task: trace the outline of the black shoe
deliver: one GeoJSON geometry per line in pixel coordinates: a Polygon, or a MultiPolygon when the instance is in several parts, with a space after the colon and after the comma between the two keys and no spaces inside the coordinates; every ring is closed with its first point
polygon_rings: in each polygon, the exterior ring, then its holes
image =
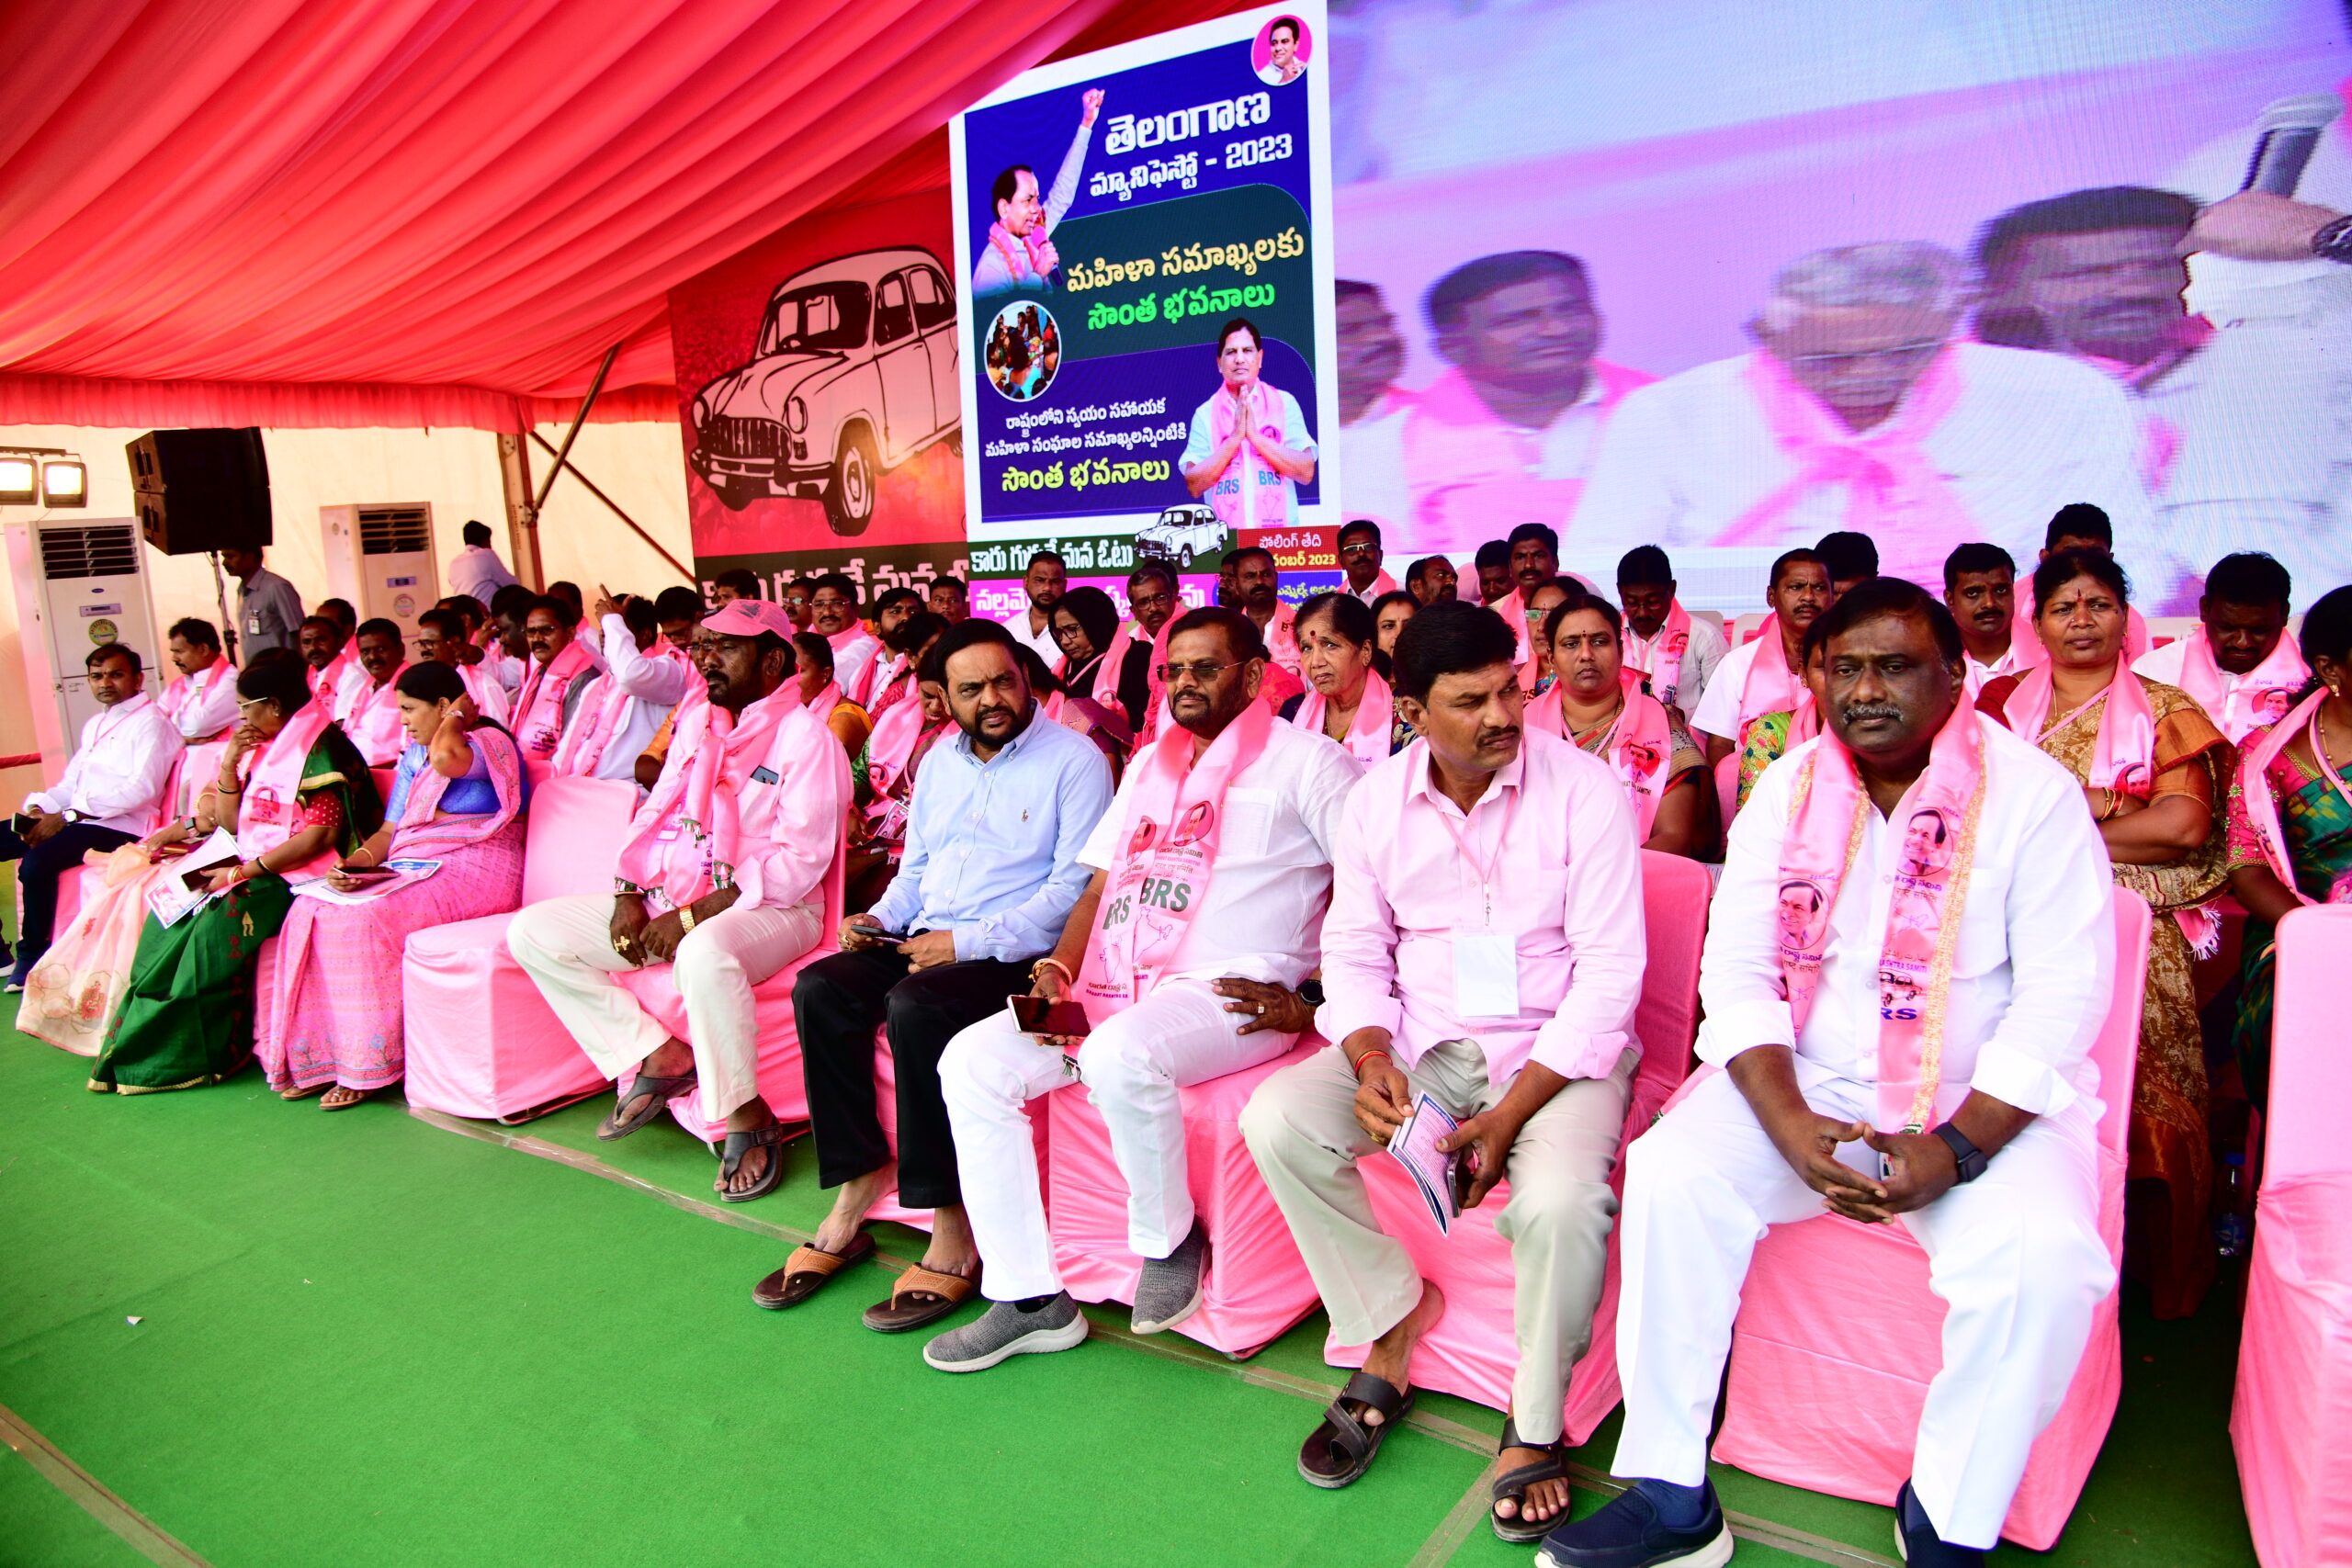
{"type": "Polygon", "coordinates": [[[1895,1537],[1900,1557],[1912,1568],[1984,1568],[1987,1554],[1982,1550],[1949,1545],[1940,1539],[1906,1480],[1900,1489],[1895,1504],[1895,1537]]]}
{"type": "Polygon", "coordinates": [[[1537,1560],[1550,1568],[1720,1568],[1731,1560],[1735,1543],[1711,1482],[1704,1486],[1705,1513],[1697,1524],[1685,1528],[1670,1527],[1659,1521],[1654,1503],[1637,1487],[1625,1491],[1586,1519],[1561,1522],[1545,1538],[1537,1560]]]}

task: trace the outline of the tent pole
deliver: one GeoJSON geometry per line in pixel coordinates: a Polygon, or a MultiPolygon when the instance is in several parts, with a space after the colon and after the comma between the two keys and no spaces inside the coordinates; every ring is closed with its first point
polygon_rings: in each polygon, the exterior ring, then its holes
{"type": "MultiPolygon", "coordinates": [[[[555,461],[537,492],[519,509],[526,546],[517,552],[529,561],[529,574],[536,589],[544,592],[544,576],[537,530],[538,521],[549,491],[564,468],[568,456],[624,344],[617,341],[605,354],[556,455],[555,461]]],[[[524,474],[523,493],[530,495],[526,465],[521,462],[526,455],[518,437],[514,439],[515,456],[524,474]]],[[[505,457],[507,437],[501,436],[502,457],[505,457]]]]}
{"type": "MultiPolygon", "coordinates": [[[[583,487],[634,532],[692,586],[696,582],[695,573],[673,556],[650,533],[599,488],[576,465],[564,461],[563,466],[568,468],[583,487]]],[[[557,449],[535,430],[530,433],[530,439],[550,454],[557,449]]]]}
{"type": "Polygon", "coordinates": [[[544,592],[544,570],[540,558],[537,530],[530,519],[532,487],[527,446],[521,435],[498,434],[496,441],[508,528],[509,557],[520,577],[536,593],[544,592]]]}

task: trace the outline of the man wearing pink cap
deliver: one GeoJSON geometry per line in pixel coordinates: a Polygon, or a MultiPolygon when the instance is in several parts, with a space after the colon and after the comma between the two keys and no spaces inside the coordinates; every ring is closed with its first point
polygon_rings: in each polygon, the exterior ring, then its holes
{"type": "Polygon", "coordinates": [[[705,1112],[724,1117],[728,1132],[717,1190],[725,1201],[744,1201],[772,1192],[781,1177],[781,1129],[757,1086],[753,988],[811,949],[823,935],[823,885],[838,852],[851,788],[846,757],[821,720],[798,699],[789,617],[775,603],[753,599],[730,602],[703,621],[693,645],[705,692],[689,687],[659,781],[630,823],[611,896],[582,895],[547,900],[518,912],[507,931],[508,947],[585,1053],[608,1077],[634,1074],[596,1135],[610,1142],[657,1119],[671,1100],[701,1088],[705,1112]],[[687,1015],[687,1040],[669,1034],[613,976],[622,972],[668,962],[687,1015]]]}

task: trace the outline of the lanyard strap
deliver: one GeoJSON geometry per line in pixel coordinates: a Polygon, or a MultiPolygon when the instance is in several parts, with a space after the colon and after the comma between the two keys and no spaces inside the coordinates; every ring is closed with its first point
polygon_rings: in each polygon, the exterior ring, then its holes
{"type": "MultiPolygon", "coordinates": [[[[1492,924],[1493,883],[1498,874],[1507,841],[1510,822],[1517,802],[1518,788],[1512,787],[1501,807],[1501,820],[1498,827],[1493,852],[1482,866],[1461,830],[1441,807],[1434,807],[1440,819],[1454,840],[1462,861],[1477,874],[1484,904],[1484,924],[1490,928],[1492,924]]],[[[1464,826],[1469,826],[1468,813],[1464,813],[1464,826]]]]}

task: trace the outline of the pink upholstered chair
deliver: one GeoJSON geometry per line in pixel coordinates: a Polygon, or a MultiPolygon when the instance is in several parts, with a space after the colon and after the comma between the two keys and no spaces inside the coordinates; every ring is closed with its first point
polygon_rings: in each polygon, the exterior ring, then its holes
{"type": "MultiPolygon", "coordinates": [[[[1773,1228],[1757,1248],[1743,1291],[1729,1362],[1726,1415],[1713,1449],[1715,1459],[1784,1483],[1890,1506],[1910,1470],[1927,1385],[1941,1365],[1940,1332],[1946,1308],[1929,1289],[1927,1255],[1901,1224],[1871,1225],[1828,1215],[1773,1228]],[[1872,1303],[1865,1320],[1853,1312],[1858,1299],[1872,1303]]],[[[2002,1533],[2021,1545],[2044,1551],[2058,1539],[2106,1435],[2120,1390],[2120,1351],[2115,1293],[2098,1309],[2089,1342],[2059,1412],[2036,1442],[2002,1533]]],[[[2148,906],[2120,889],[2115,898],[2116,981],[2108,1018],[2092,1047],[2105,1113],[2099,1128],[2100,1232],[2120,1265],[2128,1127],[2150,921],[2148,906]]]]}
{"type": "MultiPolygon", "coordinates": [[[[416,931],[408,939],[402,968],[407,1065],[405,1092],[409,1104],[464,1116],[520,1122],[599,1090],[607,1081],[565,1032],[504,944],[508,915],[493,915],[416,931]]],[[[555,779],[533,791],[527,818],[523,901],[526,905],[554,897],[606,891],[638,793],[628,781],[555,779]]]]}
{"type": "MultiPolygon", "coordinates": [[[[1479,1207],[1458,1217],[1450,1235],[1438,1233],[1408,1176],[1393,1160],[1375,1156],[1361,1162],[1377,1216],[1447,1297],[1447,1313],[1416,1348],[1411,1374],[1414,1384],[1505,1409],[1517,1359],[1512,1320],[1513,1280],[1510,1244],[1494,1232],[1494,1219],[1509,1197],[1509,1183],[1500,1183],[1479,1207]]],[[[1644,1050],[1622,1136],[1628,1142],[1650,1125],[1688,1074],[1697,1021],[1697,977],[1713,880],[1705,866],[1692,860],[1645,851],[1642,855],[1648,962],[1635,1024],[1644,1050]]],[[[1613,1341],[1618,1292],[1617,1244],[1612,1235],[1602,1296],[1596,1310],[1592,1345],[1573,1371],[1566,1399],[1566,1430],[1571,1442],[1583,1443],[1622,1397],[1613,1341]]],[[[1329,1343],[1326,1361],[1340,1367],[1361,1367],[1367,1347],[1329,1343]]]]}
{"type": "Polygon", "coordinates": [[[2279,928],[2266,1167],[2259,1192],[2232,1430],[2252,1536],[2262,1568],[2340,1568],[2352,1562],[2352,1147],[2343,1136],[2343,1111],[2352,1104],[2352,1055],[2345,1048],[2343,976],[2352,972],[2352,908],[2330,905],[2290,912],[2279,928]]]}

